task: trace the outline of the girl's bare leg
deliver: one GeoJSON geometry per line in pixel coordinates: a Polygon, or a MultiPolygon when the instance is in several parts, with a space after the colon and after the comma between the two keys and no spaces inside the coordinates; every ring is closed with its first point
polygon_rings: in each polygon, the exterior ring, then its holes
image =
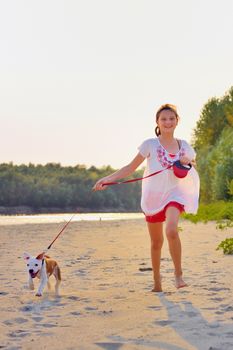
{"type": "Polygon", "coordinates": [[[182,277],[181,256],[182,251],[181,247],[181,243],[178,232],[178,224],[180,213],[180,212],[177,208],[173,207],[168,207],[166,211],[166,235],[168,240],[169,248],[170,253],[172,258],[175,270],[175,285],[177,288],[181,288],[187,286],[182,277]]]}
{"type": "Polygon", "coordinates": [[[151,290],[154,292],[161,292],[162,290],[161,282],[160,269],[161,250],[163,243],[163,224],[161,223],[151,223],[147,222],[149,232],[151,240],[151,257],[153,270],[154,284],[154,288],[151,290]]]}

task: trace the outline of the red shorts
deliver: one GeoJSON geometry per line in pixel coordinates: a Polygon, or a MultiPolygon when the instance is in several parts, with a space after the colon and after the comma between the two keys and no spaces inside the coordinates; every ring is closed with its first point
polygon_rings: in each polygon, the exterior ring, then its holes
{"type": "Polygon", "coordinates": [[[180,213],[184,212],[184,205],[181,204],[177,202],[173,201],[174,202],[169,202],[164,208],[163,210],[151,216],[145,216],[147,222],[154,223],[160,222],[164,222],[166,218],[166,211],[168,207],[173,207],[177,208],[180,212],[180,213]]]}

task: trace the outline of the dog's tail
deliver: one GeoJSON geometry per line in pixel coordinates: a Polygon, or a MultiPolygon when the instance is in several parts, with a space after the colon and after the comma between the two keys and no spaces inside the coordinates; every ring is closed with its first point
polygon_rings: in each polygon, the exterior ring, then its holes
{"type": "Polygon", "coordinates": [[[58,265],[57,266],[57,277],[60,282],[61,280],[61,271],[58,265]]]}

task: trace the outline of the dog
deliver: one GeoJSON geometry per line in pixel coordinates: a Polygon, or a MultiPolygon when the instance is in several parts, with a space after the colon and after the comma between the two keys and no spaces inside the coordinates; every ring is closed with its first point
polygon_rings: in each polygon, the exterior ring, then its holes
{"type": "Polygon", "coordinates": [[[61,271],[56,261],[52,259],[44,253],[39,254],[36,258],[27,253],[24,253],[23,257],[27,264],[27,268],[29,279],[28,278],[29,288],[34,291],[34,284],[33,279],[36,277],[40,279],[38,290],[35,296],[41,297],[43,291],[46,284],[47,283],[49,290],[50,288],[49,277],[53,274],[56,280],[55,289],[56,295],[59,295],[59,286],[61,282],[61,271]]]}

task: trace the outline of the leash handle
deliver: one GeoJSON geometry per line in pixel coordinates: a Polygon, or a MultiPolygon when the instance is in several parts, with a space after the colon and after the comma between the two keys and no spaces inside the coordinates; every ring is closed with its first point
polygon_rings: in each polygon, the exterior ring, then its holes
{"type": "Polygon", "coordinates": [[[173,165],[171,165],[166,168],[155,172],[144,177],[137,178],[123,181],[117,182],[111,182],[103,183],[102,186],[107,186],[123,184],[139,181],[156,175],[168,169],[172,168],[173,165]]]}

